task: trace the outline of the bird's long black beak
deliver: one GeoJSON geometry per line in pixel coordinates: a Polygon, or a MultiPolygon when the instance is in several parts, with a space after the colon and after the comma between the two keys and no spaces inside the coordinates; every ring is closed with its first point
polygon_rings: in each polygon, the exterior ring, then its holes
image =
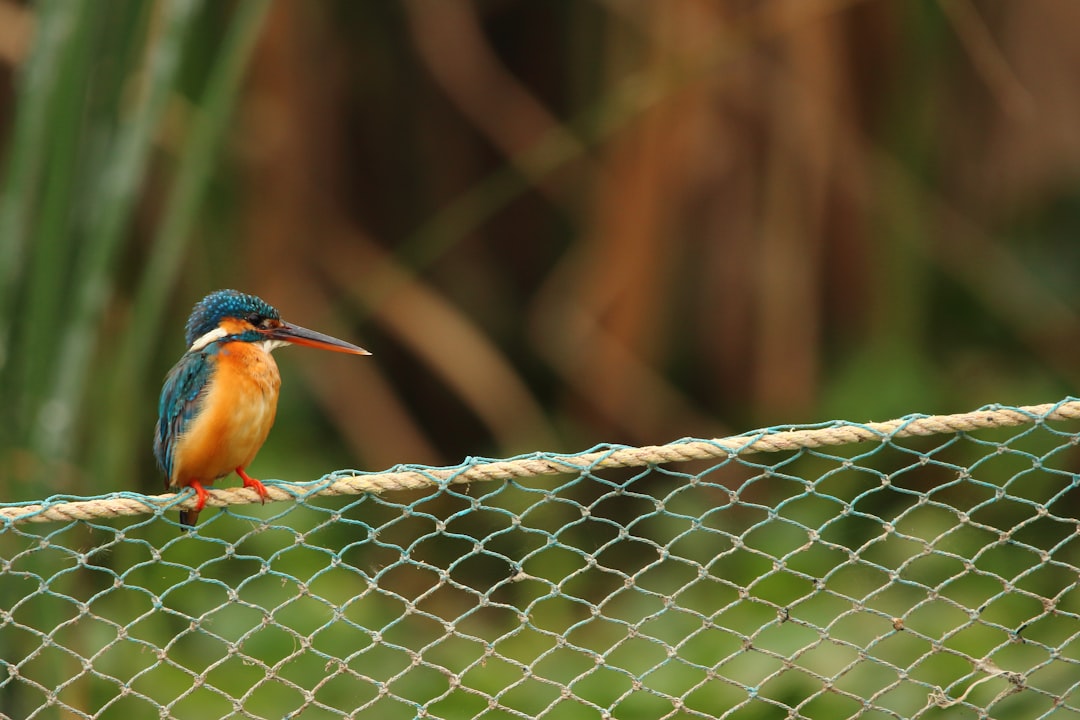
{"type": "Polygon", "coordinates": [[[368,351],[358,346],[322,333],[287,323],[283,322],[280,326],[272,328],[266,331],[267,337],[274,340],[337,352],[359,355],[370,355],[368,351]]]}

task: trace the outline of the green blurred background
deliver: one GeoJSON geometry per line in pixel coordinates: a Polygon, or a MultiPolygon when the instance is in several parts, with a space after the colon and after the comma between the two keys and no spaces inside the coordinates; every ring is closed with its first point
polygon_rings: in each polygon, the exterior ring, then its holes
{"type": "Polygon", "coordinates": [[[1071,1],[839,0],[633,2],[621,0],[437,2],[120,0],[0,2],[0,492],[7,501],[124,490],[161,491],[150,448],[161,378],[183,351],[183,323],[192,304],[213,288],[234,287],[263,296],[292,321],[360,343],[375,353],[369,360],[291,349],[278,354],[285,382],[278,422],[252,473],[301,482],[342,467],[380,469],[400,462],[455,463],[465,456],[585,448],[597,442],[651,443],[806,421],[883,419],[911,412],[961,412],[989,402],[1024,404],[1057,400],[1079,385],[1075,230],[1080,223],[1080,56],[1074,40],[1080,6],[1071,1]]]}

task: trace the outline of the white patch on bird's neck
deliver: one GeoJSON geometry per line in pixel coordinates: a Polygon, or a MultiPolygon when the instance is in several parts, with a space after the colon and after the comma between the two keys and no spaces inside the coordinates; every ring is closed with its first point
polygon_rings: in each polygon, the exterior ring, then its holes
{"type": "Polygon", "coordinates": [[[254,344],[268,353],[272,352],[275,349],[289,345],[290,343],[286,341],[274,339],[268,339],[255,342],[254,344]]]}
{"type": "Polygon", "coordinates": [[[189,352],[194,352],[202,350],[212,343],[229,335],[224,328],[218,327],[203,335],[194,342],[189,349],[189,352]]]}
{"type": "MultiPolygon", "coordinates": [[[[230,333],[223,327],[218,327],[203,335],[194,342],[189,349],[189,352],[196,352],[204,349],[211,344],[219,340],[229,337],[230,333]]],[[[278,348],[291,344],[287,341],[275,339],[267,339],[253,342],[252,344],[266,352],[269,353],[278,348]]]]}

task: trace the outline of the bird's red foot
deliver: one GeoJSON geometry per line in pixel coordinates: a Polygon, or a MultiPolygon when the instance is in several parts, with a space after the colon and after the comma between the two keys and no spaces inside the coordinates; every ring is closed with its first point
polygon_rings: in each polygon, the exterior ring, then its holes
{"type": "Polygon", "coordinates": [[[204,508],[208,498],[208,493],[201,483],[197,481],[191,481],[188,486],[195,490],[197,498],[196,505],[193,512],[197,513],[204,508]]]}
{"type": "Polygon", "coordinates": [[[264,504],[268,496],[266,488],[260,481],[249,476],[242,467],[237,467],[235,471],[239,475],[243,482],[243,486],[254,490],[260,497],[262,503],[264,504]]]}

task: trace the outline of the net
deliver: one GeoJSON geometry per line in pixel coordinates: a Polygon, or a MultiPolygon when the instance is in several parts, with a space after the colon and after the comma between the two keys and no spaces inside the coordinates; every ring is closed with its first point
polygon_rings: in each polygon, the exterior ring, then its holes
{"type": "Polygon", "coordinates": [[[10,718],[295,718],[946,718],[1079,718],[1080,712],[1080,541],[1077,434],[1080,401],[1034,408],[988,407],[976,413],[870,424],[840,422],[767,429],[723,440],[688,440],[653,448],[599,447],[578,455],[535,454],[504,460],[472,459],[454,468],[403,467],[379,474],[340,472],[310,484],[273,483],[273,497],[291,502],[252,506],[246,490],[216,493],[223,512],[205,512],[196,533],[180,533],[174,510],[187,496],[116,495],[0,505],[0,713],[10,718]]]}

